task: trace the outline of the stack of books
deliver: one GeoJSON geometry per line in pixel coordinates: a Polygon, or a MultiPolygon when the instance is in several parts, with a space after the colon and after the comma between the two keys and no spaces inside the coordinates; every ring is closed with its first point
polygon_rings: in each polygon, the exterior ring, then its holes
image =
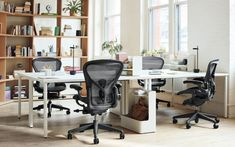
{"type": "Polygon", "coordinates": [[[43,36],[53,36],[53,32],[51,28],[52,27],[41,27],[41,30],[39,32],[40,35],[43,36]]]}
{"type": "MultiPolygon", "coordinates": [[[[21,86],[21,98],[26,98],[26,86],[21,86]]],[[[18,98],[18,89],[19,87],[18,86],[14,86],[13,93],[13,98],[18,98]]]]}
{"type": "Polygon", "coordinates": [[[23,13],[24,9],[24,7],[18,6],[16,6],[15,9],[15,13],[23,13]]]}

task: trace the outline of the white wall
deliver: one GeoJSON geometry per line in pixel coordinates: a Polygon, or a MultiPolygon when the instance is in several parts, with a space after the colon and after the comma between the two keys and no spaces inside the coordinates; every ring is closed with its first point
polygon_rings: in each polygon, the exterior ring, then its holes
{"type": "MultiPolygon", "coordinates": [[[[216,58],[220,59],[219,63],[217,67],[217,72],[230,72],[230,45],[229,43],[230,39],[229,30],[230,32],[229,23],[229,0],[188,0],[188,44],[190,52],[192,54],[195,52],[191,49],[194,47],[199,46],[199,68],[204,71],[206,70],[209,61],[216,58]]],[[[216,80],[217,87],[217,91],[215,97],[211,103],[206,104],[201,110],[208,111],[211,113],[216,113],[222,115],[224,106],[224,79],[218,78],[216,80]]]]}
{"type": "Polygon", "coordinates": [[[129,56],[133,56],[140,55],[141,45],[142,45],[141,34],[141,11],[141,0],[121,0],[121,43],[123,46],[123,51],[127,52],[129,56]]]}

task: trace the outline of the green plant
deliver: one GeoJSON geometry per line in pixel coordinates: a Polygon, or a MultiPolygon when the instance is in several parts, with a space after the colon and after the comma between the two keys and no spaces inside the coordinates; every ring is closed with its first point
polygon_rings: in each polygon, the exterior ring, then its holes
{"type": "Polygon", "coordinates": [[[122,49],[123,48],[121,44],[117,42],[117,39],[113,41],[105,41],[102,45],[102,50],[108,50],[109,54],[113,57],[116,53],[120,52],[122,49]]]}
{"type": "Polygon", "coordinates": [[[166,54],[166,50],[163,48],[159,48],[161,49],[146,50],[143,50],[142,53],[143,56],[160,56],[161,57],[165,52],[166,54]]]}
{"type": "Polygon", "coordinates": [[[66,8],[65,6],[63,9],[64,12],[70,11],[70,13],[75,13],[76,14],[80,12],[82,12],[82,0],[67,0],[66,8]]]}

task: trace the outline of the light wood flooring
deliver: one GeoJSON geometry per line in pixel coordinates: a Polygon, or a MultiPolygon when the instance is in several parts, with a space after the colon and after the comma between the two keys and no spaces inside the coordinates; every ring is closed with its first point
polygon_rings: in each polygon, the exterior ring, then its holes
{"type": "MultiPolygon", "coordinates": [[[[0,107],[0,147],[74,147],[92,146],[111,147],[187,147],[206,147],[204,146],[213,147],[221,146],[226,147],[235,147],[235,119],[226,119],[220,118],[220,122],[219,129],[213,129],[213,124],[201,120],[197,125],[193,125],[189,130],[185,129],[184,120],[180,120],[178,124],[172,124],[171,116],[184,113],[188,111],[175,107],[168,108],[162,105],[157,112],[157,119],[156,123],[157,129],[156,133],[143,134],[139,134],[125,129],[125,140],[119,140],[119,134],[101,131],[100,130],[98,135],[100,142],[98,145],[93,145],[93,133],[90,131],[74,135],[73,140],[67,140],[66,137],[68,130],[79,126],[80,123],[92,122],[93,118],[91,116],[73,112],[69,115],[67,115],[62,111],[53,111],[52,116],[49,120],[49,137],[46,139],[42,137],[43,133],[42,127],[43,125],[43,111],[34,111],[34,128],[28,128],[28,102],[23,103],[22,117],[19,121],[17,118],[17,103],[13,103],[1,106],[0,107]]],[[[117,116],[109,113],[103,118],[102,122],[111,123],[115,126],[120,127],[120,118],[117,116]]],[[[52,101],[55,103],[60,103],[65,106],[69,107],[73,110],[77,108],[77,106],[74,100],[67,100],[63,101],[52,101]]],[[[34,103],[35,107],[43,102],[38,101],[34,103]]]]}

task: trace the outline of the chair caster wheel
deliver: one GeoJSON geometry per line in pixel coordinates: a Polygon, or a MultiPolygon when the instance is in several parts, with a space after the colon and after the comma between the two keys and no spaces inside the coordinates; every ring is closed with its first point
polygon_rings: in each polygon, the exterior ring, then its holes
{"type": "Polygon", "coordinates": [[[197,117],[195,120],[195,123],[198,123],[199,121],[199,119],[197,117]]]}
{"type": "Polygon", "coordinates": [[[170,103],[167,103],[167,107],[170,107],[170,103]]]}
{"type": "Polygon", "coordinates": [[[219,127],[219,125],[215,124],[213,126],[214,129],[218,129],[219,127]]]}
{"type": "Polygon", "coordinates": [[[99,139],[98,138],[94,138],[93,142],[95,143],[93,144],[99,144],[99,139]]]}
{"type": "Polygon", "coordinates": [[[71,140],[73,136],[71,135],[73,134],[69,133],[67,135],[67,139],[70,140],[71,140]]]}
{"type": "Polygon", "coordinates": [[[52,114],[48,113],[48,118],[52,117],[51,116],[51,115],[52,114]]]}
{"type": "Polygon", "coordinates": [[[125,134],[123,133],[120,134],[120,139],[124,139],[125,138],[125,134]]]}
{"type": "Polygon", "coordinates": [[[66,110],[66,114],[69,115],[70,113],[69,109],[67,112],[66,110]]]}
{"type": "Polygon", "coordinates": [[[219,123],[221,121],[217,118],[215,119],[216,123],[219,123]]]}
{"type": "Polygon", "coordinates": [[[178,121],[177,120],[173,118],[173,124],[176,124],[178,121]]]}
{"type": "Polygon", "coordinates": [[[191,127],[191,125],[187,123],[186,125],[186,129],[190,129],[191,127]]]}

